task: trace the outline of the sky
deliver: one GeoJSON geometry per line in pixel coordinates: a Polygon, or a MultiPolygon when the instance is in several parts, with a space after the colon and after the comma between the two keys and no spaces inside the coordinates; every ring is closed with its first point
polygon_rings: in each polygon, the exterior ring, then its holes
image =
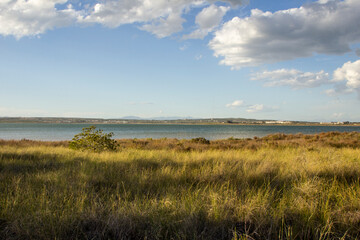
{"type": "Polygon", "coordinates": [[[275,0],[112,0],[0,0],[0,117],[64,117],[119,118],[129,116],[136,116],[144,118],[162,117],[223,118],[227,117],[263,119],[314,121],[360,121],[360,0],[275,0]]]}

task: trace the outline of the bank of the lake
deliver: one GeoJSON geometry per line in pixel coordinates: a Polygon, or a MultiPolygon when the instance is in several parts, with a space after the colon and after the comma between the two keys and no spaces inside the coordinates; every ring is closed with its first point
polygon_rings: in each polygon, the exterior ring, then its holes
{"type": "MultiPolygon", "coordinates": [[[[334,131],[343,132],[360,132],[360,126],[330,125],[229,125],[194,125],[172,124],[94,124],[99,128],[103,129],[106,132],[113,132],[115,138],[119,139],[138,138],[151,138],[155,139],[164,138],[190,139],[200,137],[212,140],[218,139],[237,138],[245,138],[262,137],[267,135],[276,133],[293,134],[300,133],[307,134],[311,134],[334,131]]],[[[34,140],[52,141],[69,140],[76,134],[80,132],[82,128],[90,126],[92,124],[65,124],[43,123],[0,123],[0,139],[13,140],[27,139],[34,140]]]]}

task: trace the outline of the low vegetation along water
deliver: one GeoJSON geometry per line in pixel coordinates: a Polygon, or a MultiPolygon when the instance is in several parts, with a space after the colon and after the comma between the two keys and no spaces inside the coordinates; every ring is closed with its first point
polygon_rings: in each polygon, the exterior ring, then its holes
{"type": "MultiPolygon", "coordinates": [[[[273,126],[269,125],[196,125],[154,124],[96,124],[97,127],[102,129],[106,132],[114,132],[114,138],[120,139],[133,138],[167,138],[190,139],[200,137],[212,140],[217,139],[224,139],[232,137],[237,138],[253,138],[254,136],[261,137],[271,134],[277,133],[294,134],[298,133],[309,134],[332,131],[347,132],[355,131],[360,132],[360,126],[300,126],[278,125],[273,126]]],[[[39,123],[0,123],[0,139],[5,139],[9,140],[14,139],[18,140],[25,139],[50,141],[71,140],[74,135],[80,132],[82,128],[90,126],[87,124],[61,124],[39,123]]]]}
{"type": "Polygon", "coordinates": [[[358,239],[360,230],[360,132],[338,133],[331,132],[312,135],[290,135],[276,134],[262,138],[218,140],[214,141],[162,139],[156,140],[119,140],[119,149],[115,152],[92,153],[70,150],[67,142],[5,141],[0,141],[0,238],[5,239],[358,239]]]}

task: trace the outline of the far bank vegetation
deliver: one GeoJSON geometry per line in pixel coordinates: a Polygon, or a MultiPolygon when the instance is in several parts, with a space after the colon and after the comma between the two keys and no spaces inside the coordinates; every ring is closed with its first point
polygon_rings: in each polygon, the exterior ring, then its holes
{"type": "MultiPolygon", "coordinates": [[[[115,150],[120,151],[124,149],[160,150],[191,151],[216,150],[243,149],[251,149],[255,150],[264,147],[276,147],[281,148],[302,147],[306,147],[310,149],[322,147],[349,148],[360,148],[360,132],[325,132],[323,133],[306,135],[301,133],[295,134],[282,134],[284,133],[271,134],[261,138],[257,137],[241,139],[233,138],[218,140],[208,140],[204,138],[184,139],[163,138],[159,139],[117,139],[115,142],[111,141],[111,151],[115,150]]],[[[7,145],[27,147],[28,146],[61,146],[66,147],[71,146],[72,141],[60,141],[52,142],[36,141],[24,139],[19,141],[13,140],[0,140],[0,145],[7,145]]],[[[114,135],[106,135],[106,139],[110,138],[114,135]]]]}

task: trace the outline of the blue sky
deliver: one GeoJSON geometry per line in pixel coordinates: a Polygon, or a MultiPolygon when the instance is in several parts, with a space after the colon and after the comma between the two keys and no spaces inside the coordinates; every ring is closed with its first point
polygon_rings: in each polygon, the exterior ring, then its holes
{"type": "Polygon", "coordinates": [[[137,116],[146,118],[171,116],[205,118],[235,117],[265,119],[323,121],[360,121],[360,14],[360,0],[333,1],[265,0],[226,0],[222,1],[208,0],[33,0],[2,0],[0,4],[0,117],[13,116],[120,118],[126,116],[137,116]]]}

